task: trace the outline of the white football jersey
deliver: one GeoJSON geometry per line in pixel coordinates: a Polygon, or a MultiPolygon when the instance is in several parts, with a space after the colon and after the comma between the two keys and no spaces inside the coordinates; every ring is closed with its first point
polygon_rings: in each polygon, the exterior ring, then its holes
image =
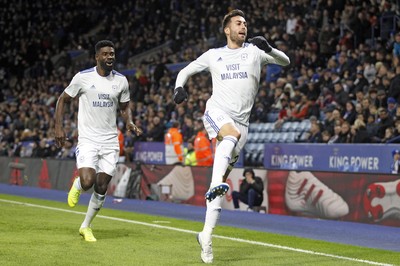
{"type": "Polygon", "coordinates": [[[112,71],[107,77],[100,76],[95,67],[82,71],[76,74],[69,85],[64,92],[74,98],[79,96],[78,126],[79,142],[88,142],[103,145],[118,145],[118,135],[116,123],[117,119],[118,104],[130,101],[129,85],[126,77],[116,71],[112,71]]]}
{"type": "Polygon", "coordinates": [[[226,46],[219,48],[211,49],[204,53],[179,72],[177,78],[175,87],[183,86],[191,75],[203,71],[209,71],[212,77],[212,94],[206,105],[206,109],[212,109],[216,108],[225,111],[235,121],[248,126],[250,113],[259,88],[261,68],[268,63],[274,64],[287,65],[290,59],[282,52],[275,48],[268,54],[258,48],[254,45],[244,42],[243,47],[236,49],[231,49],[226,46]]]}

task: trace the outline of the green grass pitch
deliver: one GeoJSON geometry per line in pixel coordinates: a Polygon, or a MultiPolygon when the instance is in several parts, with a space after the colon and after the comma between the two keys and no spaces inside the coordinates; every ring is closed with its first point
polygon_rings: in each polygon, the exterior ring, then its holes
{"type": "MultiPolygon", "coordinates": [[[[200,249],[196,241],[196,233],[202,229],[203,223],[115,210],[103,208],[93,223],[93,232],[98,241],[94,243],[84,242],[77,231],[84,218],[87,206],[79,205],[72,210],[65,203],[20,197],[0,194],[0,266],[15,265],[158,265],[202,265],[200,258],[200,249]]],[[[400,265],[400,253],[395,252],[327,242],[223,226],[218,226],[213,240],[214,256],[214,265],[350,265],[400,265]]]]}

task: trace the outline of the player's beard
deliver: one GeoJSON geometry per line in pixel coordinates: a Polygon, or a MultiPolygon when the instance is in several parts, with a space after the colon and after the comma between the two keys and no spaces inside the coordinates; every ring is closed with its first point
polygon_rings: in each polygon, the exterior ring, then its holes
{"type": "Polygon", "coordinates": [[[100,67],[106,72],[108,73],[112,71],[113,69],[113,65],[114,65],[113,63],[110,65],[107,64],[106,61],[101,61],[100,63],[100,67]]]}
{"type": "Polygon", "coordinates": [[[245,38],[241,38],[243,37],[237,33],[234,33],[229,36],[232,43],[234,43],[240,47],[241,46],[242,46],[245,40],[245,38]]]}

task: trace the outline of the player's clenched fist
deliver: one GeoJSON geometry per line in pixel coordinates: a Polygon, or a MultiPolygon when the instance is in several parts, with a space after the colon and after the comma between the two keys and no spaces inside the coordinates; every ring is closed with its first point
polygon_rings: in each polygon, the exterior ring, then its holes
{"type": "Polygon", "coordinates": [[[253,44],[257,46],[259,49],[263,50],[267,53],[271,52],[272,50],[272,48],[266,39],[262,36],[255,36],[257,37],[250,38],[248,41],[253,44]]]}
{"type": "Polygon", "coordinates": [[[176,104],[180,104],[181,103],[188,98],[188,94],[187,93],[183,87],[178,87],[174,89],[174,101],[176,104]]]}

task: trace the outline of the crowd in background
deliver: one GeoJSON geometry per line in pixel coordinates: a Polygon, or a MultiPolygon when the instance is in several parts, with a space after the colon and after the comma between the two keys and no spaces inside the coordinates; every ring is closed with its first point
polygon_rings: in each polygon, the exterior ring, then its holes
{"type": "Polygon", "coordinates": [[[291,58],[291,65],[282,69],[271,66],[263,70],[259,93],[253,108],[250,123],[275,122],[276,131],[287,121],[310,119],[313,123],[307,138],[300,140],[317,143],[378,143],[397,142],[400,137],[400,37],[397,19],[391,32],[382,32],[387,26],[380,19],[387,16],[396,19],[399,11],[397,1],[319,0],[266,1],[258,0],[219,1],[217,6],[212,0],[197,1],[159,0],[115,1],[105,7],[103,1],[82,0],[74,1],[41,0],[36,1],[0,1],[3,7],[0,11],[1,34],[0,77],[0,156],[73,158],[77,137],[77,102],[73,102],[65,116],[64,126],[69,140],[63,149],[54,146],[54,111],[57,98],[78,71],[94,66],[94,44],[101,39],[110,39],[116,44],[117,70],[134,69],[134,75],[127,75],[131,90],[131,106],[136,125],[143,129],[144,135],[137,137],[126,131],[122,120],[117,121],[123,140],[123,148],[131,155],[135,141],[164,141],[165,131],[178,121],[185,142],[191,142],[196,134],[193,123],[201,117],[211,90],[211,78],[206,74],[199,74],[189,80],[186,87],[190,98],[183,104],[178,106],[171,100],[176,73],[166,67],[170,64],[191,61],[210,48],[224,45],[225,39],[221,30],[221,19],[231,8],[239,8],[245,12],[248,25],[248,36],[264,35],[273,46],[285,52],[291,58]],[[132,66],[129,58],[169,42],[168,49],[163,50],[151,59],[132,66]],[[88,59],[77,62],[73,61],[74,51],[89,51],[88,59]]]}

